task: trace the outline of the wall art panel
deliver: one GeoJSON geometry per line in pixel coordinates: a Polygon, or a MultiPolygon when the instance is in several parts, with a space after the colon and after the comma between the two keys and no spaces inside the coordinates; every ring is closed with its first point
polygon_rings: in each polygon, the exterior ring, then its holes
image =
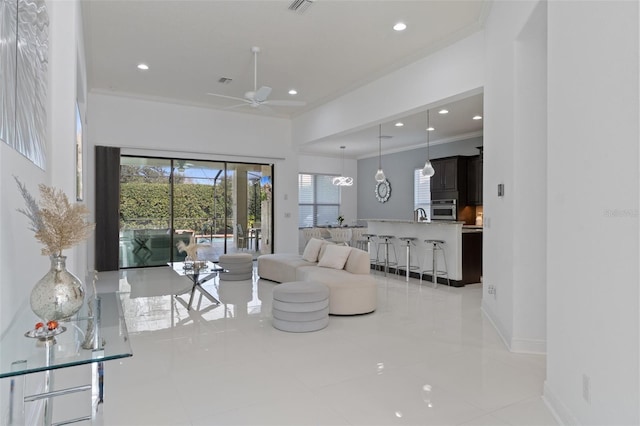
{"type": "Polygon", "coordinates": [[[13,147],[15,142],[16,96],[16,59],[17,37],[17,0],[0,0],[0,139],[13,147]]]}
{"type": "Polygon", "coordinates": [[[44,169],[46,164],[46,140],[48,45],[49,20],[45,2],[41,0],[18,0],[18,34],[17,63],[16,118],[16,131],[14,147],[38,166],[44,169]]]}

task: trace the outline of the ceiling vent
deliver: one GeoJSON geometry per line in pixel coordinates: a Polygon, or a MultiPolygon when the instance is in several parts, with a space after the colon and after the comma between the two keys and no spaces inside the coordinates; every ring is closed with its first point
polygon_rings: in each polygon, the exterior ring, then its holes
{"type": "Polygon", "coordinates": [[[295,0],[289,5],[288,9],[292,11],[294,11],[301,14],[303,13],[313,4],[314,0],[295,0]]]}
{"type": "Polygon", "coordinates": [[[224,84],[228,84],[232,82],[232,78],[222,77],[218,80],[218,83],[224,84]]]}

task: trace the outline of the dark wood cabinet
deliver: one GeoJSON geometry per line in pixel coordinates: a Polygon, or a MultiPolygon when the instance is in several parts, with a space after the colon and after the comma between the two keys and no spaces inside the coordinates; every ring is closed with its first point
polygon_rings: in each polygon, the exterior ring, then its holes
{"type": "Polygon", "coordinates": [[[467,233],[463,231],[462,236],[462,278],[461,283],[464,284],[479,283],[482,275],[482,246],[483,232],[471,232],[467,233]]]}
{"type": "Polygon", "coordinates": [[[431,197],[433,200],[446,199],[456,199],[460,209],[467,205],[467,157],[461,156],[455,156],[432,160],[435,173],[431,180],[431,197]]]}
{"type": "Polygon", "coordinates": [[[482,159],[480,155],[477,156],[469,157],[467,161],[467,204],[472,206],[483,205],[483,168],[482,159]]]}
{"type": "Polygon", "coordinates": [[[446,191],[456,191],[458,188],[458,157],[451,157],[453,158],[448,158],[433,160],[432,163],[435,173],[431,180],[431,192],[446,191]]]}

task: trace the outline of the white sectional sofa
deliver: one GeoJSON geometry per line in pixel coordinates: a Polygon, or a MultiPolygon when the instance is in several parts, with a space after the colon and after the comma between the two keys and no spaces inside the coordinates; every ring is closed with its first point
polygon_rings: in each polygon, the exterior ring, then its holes
{"type": "Polygon", "coordinates": [[[258,274],[261,278],[280,283],[298,281],[311,281],[323,283],[330,288],[329,313],[336,315],[349,315],[369,313],[374,311],[377,306],[377,285],[374,277],[370,275],[370,261],[368,252],[351,247],[332,244],[323,240],[312,238],[307,244],[303,255],[291,254],[273,254],[258,256],[258,274]]]}

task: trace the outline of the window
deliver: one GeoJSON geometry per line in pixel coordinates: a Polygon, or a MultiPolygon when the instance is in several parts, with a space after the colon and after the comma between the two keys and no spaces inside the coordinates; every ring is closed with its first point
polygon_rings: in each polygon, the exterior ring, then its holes
{"type": "Polygon", "coordinates": [[[306,174],[299,174],[299,227],[310,227],[320,225],[326,225],[335,222],[340,213],[340,188],[332,184],[333,175],[306,174]]]}
{"type": "Polygon", "coordinates": [[[431,200],[430,181],[430,177],[424,176],[422,174],[422,169],[414,169],[414,209],[420,208],[424,209],[429,219],[431,214],[430,207],[431,200]]]}

